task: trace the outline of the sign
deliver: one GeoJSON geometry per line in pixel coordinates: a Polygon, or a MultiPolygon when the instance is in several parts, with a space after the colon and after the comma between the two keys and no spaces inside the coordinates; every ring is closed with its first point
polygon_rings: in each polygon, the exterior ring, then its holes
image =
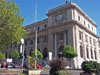
{"type": "Polygon", "coordinates": [[[22,45],[20,45],[20,53],[22,53],[22,45]]]}
{"type": "Polygon", "coordinates": [[[49,52],[49,60],[52,60],[52,52],[49,52]]]}
{"type": "Polygon", "coordinates": [[[7,58],[7,62],[12,62],[12,59],[7,58]]]}

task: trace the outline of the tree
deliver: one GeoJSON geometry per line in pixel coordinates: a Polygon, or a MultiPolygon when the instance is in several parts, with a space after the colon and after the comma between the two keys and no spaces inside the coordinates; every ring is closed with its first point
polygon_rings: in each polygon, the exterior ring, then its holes
{"type": "Polygon", "coordinates": [[[5,54],[1,52],[0,53],[0,60],[3,59],[5,59],[5,54]]]}
{"type": "Polygon", "coordinates": [[[31,68],[34,68],[32,66],[36,65],[35,64],[35,62],[32,56],[27,55],[28,59],[28,62],[27,62],[29,66],[30,64],[31,68]]]}
{"type": "Polygon", "coordinates": [[[11,56],[13,59],[17,59],[20,58],[20,53],[16,50],[13,51],[15,52],[11,52],[11,56]]]}
{"type": "MultiPolygon", "coordinates": [[[[43,56],[37,48],[37,52],[38,58],[39,59],[43,58],[43,56]]],[[[31,55],[33,57],[35,57],[35,51],[33,51],[31,55]]]]}
{"type": "Polygon", "coordinates": [[[20,11],[19,7],[15,2],[14,0],[12,1],[14,2],[11,2],[7,0],[0,0],[0,49],[3,50],[5,49],[5,47],[11,48],[9,47],[15,42],[17,42],[19,45],[21,38],[26,38],[26,37],[28,33],[25,29],[22,24],[24,23],[24,18],[20,15],[20,11]]]}
{"type": "Polygon", "coordinates": [[[70,59],[70,68],[71,66],[71,59],[75,57],[77,57],[77,53],[75,51],[74,47],[70,46],[71,45],[66,45],[66,48],[64,48],[63,53],[63,57],[70,59]]]}

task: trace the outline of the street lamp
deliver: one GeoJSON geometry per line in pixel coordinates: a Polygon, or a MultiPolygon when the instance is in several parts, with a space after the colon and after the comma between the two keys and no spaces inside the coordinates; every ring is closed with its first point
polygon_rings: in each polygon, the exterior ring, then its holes
{"type": "Polygon", "coordinates": [[[22,37],[21,41],[20,52],[21,54],[22,52],[22,69],[23,71],[23,67],[24,59],[24,39],[22,37]]]}

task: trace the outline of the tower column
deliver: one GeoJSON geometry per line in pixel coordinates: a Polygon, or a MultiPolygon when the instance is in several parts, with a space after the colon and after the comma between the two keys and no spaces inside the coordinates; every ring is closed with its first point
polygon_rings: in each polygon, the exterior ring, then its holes
{"type": "Polygon", "coordinates": [[[66,29],[64,32],[64,49],[66,46],[66,29]]]}
{"type": "Polygon", "coordinates": [[[55,35],[55,56],[57,59],[57,33],[53,34],[55,35]]]}

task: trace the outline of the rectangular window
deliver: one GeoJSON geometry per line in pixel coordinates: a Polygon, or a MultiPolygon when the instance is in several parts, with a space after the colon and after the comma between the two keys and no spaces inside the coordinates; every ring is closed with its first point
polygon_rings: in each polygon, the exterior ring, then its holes
{"type": "Polygon", "coordinates": [[[63,40],[63,33],[60,33],[60,40],[63,40]]]}
{"type": "Polygon", "coordinates": [[[47,28],[47,25],[45,25],[44,28],[47,28]]]}
{"type": "Polygon", "coordinates": [[[25,40],[25,46],[27,46],[27,40],[25,40]]]}
{"type": "Polygon", "coordinates": [[[78,20],[80,21],[80,16],[78,16],[78,20]]]}
{"type": "Polygon", "coordinates": [[[82,33],[83,32],[79,31],[79,35],[80,41],[82,38],[82,33]]]}
{"type": "Polygon", "coordinates": [[[84,24],[85,26],[85,22],[84,20],[84,24]]]}
{"type": "Polygon", "coordinates": [[[38,27],[38,30],[40,30],[40,27],[38,27]]]}
{"type": "Polygon", "coordinates": [[[92,43],[91,40],[91,36],[90,39],[90,45],[92,43]]]}
{"type": "Polygon", "coordinates": [[[88,23],[88,28],[90,28],[90,25],[88,23]]]}
{"type": "Polygon", "coordinates": [[[39,38],[37,38],[37,44],[39,44],[39,38]]]}
{"type": "Polygon", "coordinates": [[[93,32],[93,28],[92,26],[92,30],[93,32]]]}
{"type": "Polygon", "coordinates": [[[33,45],[33,40],[32,41],[31,39],[30,44],[33,45]]]}

